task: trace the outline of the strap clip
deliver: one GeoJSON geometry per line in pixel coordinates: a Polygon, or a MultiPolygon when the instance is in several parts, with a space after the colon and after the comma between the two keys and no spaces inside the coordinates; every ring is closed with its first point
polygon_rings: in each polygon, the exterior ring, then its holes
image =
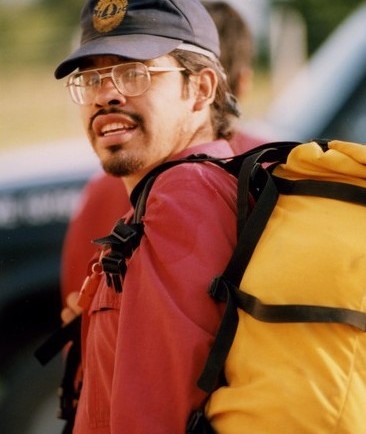
{"type": "Polygon", "coordinates": [[[215,301],[220,302],[226,302],[227,300],[227,285],[222,275],[215,277],[212,281],[209,290],[209,294],[215,301]]]}
{"type": "Polygon", "coordinates": [[[204,414],[204,410],[200,409],[192,413],[189,420],[187,425],[186,432],[188,434],[212,434],[214,433],[209,423],[204,414]]]}

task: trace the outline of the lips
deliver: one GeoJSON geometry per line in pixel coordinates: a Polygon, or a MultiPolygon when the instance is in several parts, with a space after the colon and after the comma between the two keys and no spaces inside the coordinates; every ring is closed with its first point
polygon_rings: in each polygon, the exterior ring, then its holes
{"type": "Polygon", "coordinates": [[[123,133],[124,131],[133,129],[135,127],[121,123],[110,123],[102,127],[101,131],[101,135],[106,136],[107,136],[119,133],[123,133]]]}
{"type": "Polygon", "coordinates": [[[92,127],[96,135],[100,137],[107,137],[115,135],[119,135],[124,134],[133,130],[137,128],[137,124],[134,120],[127,116],[119,114],[109,114],[107,115],[100,115],[95,118],[92,124],[92,127]]]}

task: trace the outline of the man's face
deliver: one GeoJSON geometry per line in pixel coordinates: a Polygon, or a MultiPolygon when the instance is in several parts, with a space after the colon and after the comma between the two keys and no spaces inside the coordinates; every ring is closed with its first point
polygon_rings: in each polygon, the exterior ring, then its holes
{"type": "MultiPolygon", "coordinates": [[[[105,78],[92,103],[81,107],[81,112],[83,121],[90,141],[106,172],[115,176],[134,177],[140,178],[149,170],[172,155],[188,147],[194,134],[194,123],[192,117],[194,113],[194,91],[186,92],[183,87],[183,77],[179,71],[152,74],[150,88],[140,96],[127,97],[118,92],[110,78],[105,78]]],[[[99,56],[91,59],[85,69],[109,67],[118,64],[132,62],[123,60],[114,56],[99,56]]],[[[148,62],[147,65],[165,67],[177,66],[173,58],[165,56],[148,62]]]]}

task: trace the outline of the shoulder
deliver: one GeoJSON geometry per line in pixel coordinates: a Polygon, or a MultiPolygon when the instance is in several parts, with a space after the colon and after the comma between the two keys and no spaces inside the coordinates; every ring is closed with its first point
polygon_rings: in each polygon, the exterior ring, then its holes
{"type": "Polygon", "coordinates": [[[143,218],[145,239],[144,246],[154,246],[154,256],[162,255],[165,263],[175,262],[179,259],[195,256],[204,257],[209,253],[200,251],[201,248],[206,249],[208,244],[217,254],[217,248],[228,255],[234,244],[236,233],[236,217],[237,203],[236,198],[237,180],[222,168],[211,163],[193,163],[189,162],[175,166],[158,175],[151,189],[146,202],[146,210],[143,218]]]}
{"type": "Polygon", "coordinates": [[[269,138],[261,137],[248,134],[242,130],[237,129],[234,134],[230,141],[230,145],[235,154],[241,154],[250,150],[260,145],[269,141],[269,138]]]}
{"type": "Polygon", "coordinates": [[[185,162],[169,169],[159,175],[155,182],[155,189],[156,191],[167,188],[173,184],[175,189],[183,192],[188,191],[192,193],[191,189],[193,185],[200,191],[206,191],[208,192],[212,190],[223,193],[236,187],[237,179],[234,177],[217,164],[209,162],[185,162]]]}
{"type": "Polygon", "coordinates": [[[146,207],[146,215],[161,214],[159,218],[162,219],[168,218],[169,214],[200,215],[210,213],[215,214],[222,213],[229,208],[232,213],[236,205],[236,199],[237,179],[231,175],[222,168],[212,163],[194,163],[189,162],[180,164],[169,169],[159,175],[155,181],[148,196],[146,207]]]}

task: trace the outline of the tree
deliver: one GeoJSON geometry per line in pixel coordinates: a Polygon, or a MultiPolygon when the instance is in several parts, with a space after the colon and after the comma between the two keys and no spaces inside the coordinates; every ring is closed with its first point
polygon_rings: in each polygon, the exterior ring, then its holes
{"type": "Polygon", "coordinates": [[[362,0],[286,0],[272,0],[272,4],[275,6],[291,7],[299,11],[304,18],[308,28],[308,42],[309,54],[312,54],[326,38],[337,26],[348,15],[360,5],[364,2],[362,0]]]}

